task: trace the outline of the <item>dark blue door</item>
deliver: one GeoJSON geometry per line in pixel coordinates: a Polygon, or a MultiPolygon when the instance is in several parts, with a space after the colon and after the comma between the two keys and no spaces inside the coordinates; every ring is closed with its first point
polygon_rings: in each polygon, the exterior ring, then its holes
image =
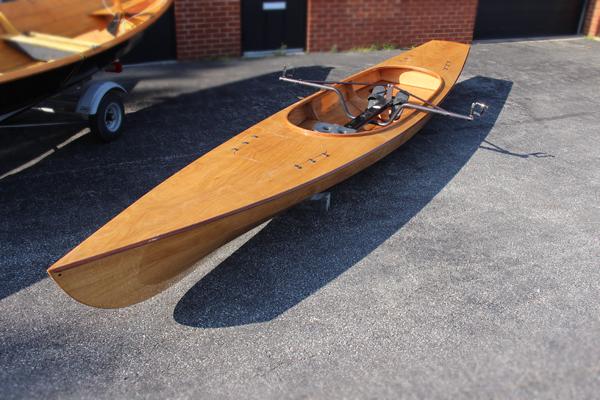
{"type": "Polygon", "coordinates": [[[577,34],[584,7],[585,0],[479,0],[474,36],[475,39],[482,39],[560,35],[577,34]]]}
{"type": "Polygon", "coordinates": [[[122,60],[123,63],[138,63],[154,61],[172,60],[176,59],[174,10],[172,5],[158,20],[143,33],[142,39],[122,60]]]}
{"type": "Polygon", "coordinates": [[[303,49],[305,45],[306,29],[306,0],[288,0],[284,1],[266,0],[242,0],[242,47],[244,51],[255,51],[279,49],[283,47],[290,49],[295,48],[303,49]]]}

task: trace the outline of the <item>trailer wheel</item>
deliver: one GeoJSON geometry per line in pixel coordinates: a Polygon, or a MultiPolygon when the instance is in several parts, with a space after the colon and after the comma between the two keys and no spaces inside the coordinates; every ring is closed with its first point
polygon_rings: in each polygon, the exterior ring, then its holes
{"type": "Polygon", "coordinates": [[[99,104],[96,114],[89,115],[89,124],[92,134],[103,142],[109,142],[114,140],[121,136],[123,128],[123,124],[125,116],[124,107],[122,97],[117,91],[111,90],[105,94],[99,104]]]}

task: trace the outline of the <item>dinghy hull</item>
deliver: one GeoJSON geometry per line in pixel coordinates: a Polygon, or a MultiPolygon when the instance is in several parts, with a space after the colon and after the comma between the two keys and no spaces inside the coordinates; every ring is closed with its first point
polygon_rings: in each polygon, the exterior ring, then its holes
{"type": "Polygon", "coordinates": [[[127,53],[141,38],[144,30],[151,26],[168,8],[173,0],[128,0],[121,3],[123,16],[116,25],[115,17],[106,6],[112,3],[100,0],[86,1],[69,0],[60,2],[53,0],[33,0],[29,2],[20,1],[0,4],[0,121],[20,110],[26,109],[87,79],[127,53]],[[39,18],[40,14],[46,14],[47,18],[39,18]]]}

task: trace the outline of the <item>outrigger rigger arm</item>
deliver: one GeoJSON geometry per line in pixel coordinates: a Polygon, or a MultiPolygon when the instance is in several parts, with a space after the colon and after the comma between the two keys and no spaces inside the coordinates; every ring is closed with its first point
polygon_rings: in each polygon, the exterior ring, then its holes
{"type": "Polygon", "coordinates": [[[279,79],[286,82],[300,84],[306,86],[334,92],[338,97],[345,114],[352,119],[357,117],[351,113],[345,100],[342,94],[338,89],[334,87],[329,85],[326,81],[318,82],[320,81],[314,81],[302,80],[290,78],[286,76],[286,68],[284,68],[282,75],[279,79]]]}
{"type": "Polygon", "coordinates": [[[419,111],[472,121],[476,118],[481,117],[488,107],[487,105],[477,102],[472,103],[469,115],[460,114],[448,111],[393,84],[384,85],[364,82],[342,81],[324,81],[295,79],[287,76],[285,67],[279,80],[287,82],[334,92],[337,96],[345,114],[352,120],[343,127],[349,130],[339,129],[335,133],[350,133],[359,129],[366,124],[370,123],[382,126],[387,126],[399,118],[403,109],[413,109],[419,111]],[[367,109],[357,116],[353,115],[341,91],[331,85],[353,85],[374,87],[372,94],[369,98],[369,104],[367,109]],[[378,115],[391,108],[390,116],[386,121],[377,120],[378,115]],[[425,104],[423,105],[409,102],[410,96],[425,104]],[[396,96],[391,96],[392,89],[398,90],[396,96]]]}

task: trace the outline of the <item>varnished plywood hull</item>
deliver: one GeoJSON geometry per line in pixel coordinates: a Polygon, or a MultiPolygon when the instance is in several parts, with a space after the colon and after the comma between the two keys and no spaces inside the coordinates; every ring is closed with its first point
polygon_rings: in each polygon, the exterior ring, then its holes
{"type": "MultiPolygon", "coordinates": [[[[47,272],[71,296],[81,302],[92,306],[106,308],[122,307],[142,301],[162,291],[182,276],[199,260],[222,245],[311,195],[322,191],[346,179],[382,158],[411,138],[428,120],[429,114],[409,112],[392,127],[354,135],[326,135],[301,128],[316,116],[336,120],[339,115],[333,103],[320,92],[261,122],[198,159],[148,193],[57,262],[47,272]]],[[[420,89],[428,93],[428,99],[437,105],[445,97],[460,74],[468,53],[468,46],[444,42],[433,42],[380,64],[375,68],[350,78],[363,77],[378,80],[382,75],[396,77],[388,71],[398,68],[409,72],[399,81],[416,86],[412,71],[424,71],[427,75],[420,89]]],[[[361,104],[363,92],[350,93],[357,107],[361,104]]]]}
{"type": "Polygon", "coordinates": [[[161,292],[182,278],[195,263],[228,242],[314,194],[321,192],[346,179],[384,157],[413,136],[426,121],[396,140],[390,142],[355,162],[305,185],[248,208],[189,229],[182,232],[178,232],[148,243],[88,261],[79,267],[57,268],[49,270],[50,275],[63,290],[81,303],[100,308],[119,308],[140,302],[161,292]]]}

